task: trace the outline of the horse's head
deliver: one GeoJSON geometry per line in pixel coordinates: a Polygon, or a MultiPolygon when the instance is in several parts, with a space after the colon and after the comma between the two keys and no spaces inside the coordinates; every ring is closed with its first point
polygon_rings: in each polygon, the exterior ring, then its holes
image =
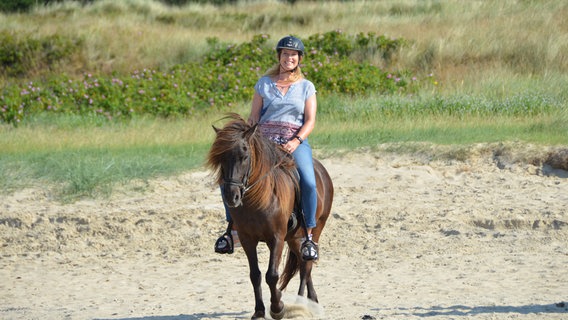
{"type": "Polygon", "coordinates": [[[242,205],[243,198],[248,185],[252,167],[252,161],[253,155],[250,141],[252,136],[255,134],[257,126],[251,126],[238,115],[231,115],[232,120],[221,129],[213,127],[216,133],[216,138],[209,153],[208,164],[217,171],[217,179],[222,189],[222,193],[225,204],[229,207],[238,207],[242,205]]]}

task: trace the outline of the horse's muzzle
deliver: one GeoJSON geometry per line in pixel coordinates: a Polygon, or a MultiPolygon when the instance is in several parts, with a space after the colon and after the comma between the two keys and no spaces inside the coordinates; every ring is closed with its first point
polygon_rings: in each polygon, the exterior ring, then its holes
{"type": "Polygon", "coordinates": [[[243,205],[242,199],[243,200],[244,189],[242,186],[231,184],[225,184],[223,188],[223,199],[225,203],[229,208],[233,208],[238,207],[243,205]]]}

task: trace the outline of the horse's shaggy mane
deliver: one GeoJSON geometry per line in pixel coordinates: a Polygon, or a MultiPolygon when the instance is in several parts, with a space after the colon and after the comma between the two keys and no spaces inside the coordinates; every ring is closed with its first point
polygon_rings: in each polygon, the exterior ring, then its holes
{"type": "Polygon", "coordinates": [[[261,134],[256,125],[251,125],[236,113],[229,113],[226,117],[230,121],[221,129],[216,129],[216,138],[208,154],[207,164],[214,172],[218,185],[224,184],[221,167],[223,163],[237,145],[245,140],[250,148],[251,166],[248,184],[252,187],[245,193],[245,198],[249,205],[264,210],[274,204],[274,198],[279,199],[281,207],[290,201],[290,197],[294,197],[295,193],[290,191],[297,187],[298,182],[291,169],[295,167],[294,159],[285,152],[281,148],[261,134]]]}

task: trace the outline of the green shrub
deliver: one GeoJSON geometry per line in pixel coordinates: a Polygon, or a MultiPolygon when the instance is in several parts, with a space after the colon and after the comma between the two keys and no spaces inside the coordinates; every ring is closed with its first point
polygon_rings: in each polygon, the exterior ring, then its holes
{"type": "Polygon", "coordinates": [[[17,38],[12,32],[2,31],[0,34],[0,74],[5,77],[18,77],[44,73],[52,70],[54,66],[70,59],[82,50],[83,40],[63,37],[59,35],[54,35],[43,37],[38,39],[34,38],[30,35],[21,35],[17,38]]]}
{"type": "MultiPolygon", "coordinates": [[[[30,115],[44,112],[74,114],[110,118],[121,118],[145,114],[163,117],[188,116],[211,109],[222,110],[232,108],[235,104],[250,100],[254,92],[254,85],[260,76],[277,61],[273,45],[268,43],[270,35],[256,35],[251,41],[236,45],[223,43],[214,38],[208,39],[209,51],[201,61],[178,65],[166,71],[150,69],[134,70],[131,74],[110,76],[85,74],[82,79],[72,79],[63,75],[52,76],[45,80],[18,85],[8,85],[0,94],[0,121],[16,124],[30,115]]],[[[416,91],[423,84],[408,71],[388,71],[364,61],[362,54],[389,56],[403,46],[404,41],[388,39],[371,33],[349,36],[337,31],[313,35],[305,40],[307,58],[301,68],[322,94],[346,94],[350,95],[409,93],[416,91]],[[351,58],[356,54],[358,59],[351,58]]],[[[33,57],[38,57],[38,63],[48,66],[72,55],[77,48],[75,41],[55,36],[38,40],[16,41],[7,34],[2,34],[4,38],[10,40],[3,43],[1,52],[6,53],[3,62],[12,73],[25,72],[24,65],[33,57]]]]}
{"type": "Polygon", "coordinates": [[[27,12],[35,6],[40,5],[48,5],[52,3],[67,1],[73,1],[80,2],[83,4],[94,2],[96,0],[2,0],[0,3],[0,12],[12,13],[17,12],[27,12]]]}
{"type": "Polygon", "coordinates": [[[27,11],[37,3],[37,1],[35,0],[4,0],[0,2],[0,12],[5,12],[9,13],[14,12],[23,12],[27,11]]]}
{"type": "Polygon", "coordinates": [[[159,1],[168,5],[181,6],[182,6],[193,3],[206,4],[223,5],[230,4],[234,4],[238,1],[236,0],[159,0],[159,1]]]}

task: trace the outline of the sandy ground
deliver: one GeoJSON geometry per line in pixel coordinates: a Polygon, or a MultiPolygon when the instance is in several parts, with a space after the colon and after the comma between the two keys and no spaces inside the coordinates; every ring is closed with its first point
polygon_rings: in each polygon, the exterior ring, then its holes
{"type": "MultiPolygon", "coordinates": [[[[472,156],[463,161],[429,160],[425,157],[361,151],[357,153],[322,159],[336,185],[336,194],[332,215],[320,242],[321,258],[313,273],[320,304],[306,307],[317,319],[568,319],[568,172],[518,163],[507,164],[490,155],[472,156]]],[[[219,193],[207,171],[195,171],[173,178],[150,181],[146,193],[118,192],[110,199],[82,201],[66,204],[54,200],[49,191],[38,188],[0,196],[0,319],[149,319],[153,320],[212,319],[249,319],[253,311],[253,294],[248,277],[248,267],[241,248],[231,257],[213,254],[213,243],[225,226],[219,193]]],[[[285,293],[286,303],[302,304],[295,296],[298,284],[296,278],[285,293]]],[[[266,248],[261,246],[261,269],[267,269],[266,248]]]]}

